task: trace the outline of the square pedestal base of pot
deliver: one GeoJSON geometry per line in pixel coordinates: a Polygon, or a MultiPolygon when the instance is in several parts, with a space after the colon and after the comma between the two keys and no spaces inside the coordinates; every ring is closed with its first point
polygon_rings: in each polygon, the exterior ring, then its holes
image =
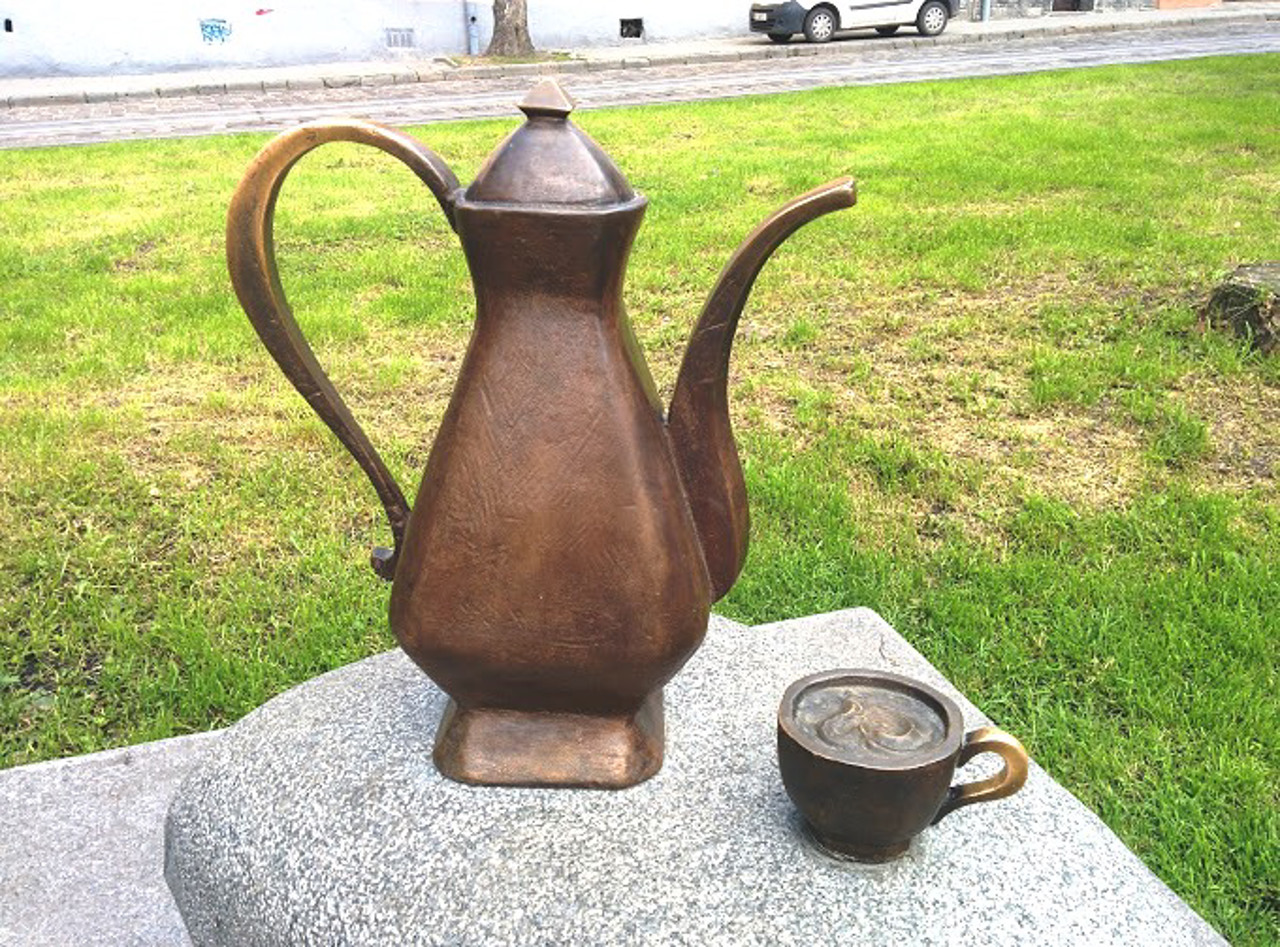
{"type": "Polygon", "coordinates": [[[437,732],[434,760],[441,773],[452,780],[477,785],[624,788],[646,780],[660,769],[663,757],[663,702],[661,689],[652,694],[635,714],[624,716],[592,716],[573,714],[536,713],[484,708],[462,709],[455,701],[449,700],[437,732]]]}

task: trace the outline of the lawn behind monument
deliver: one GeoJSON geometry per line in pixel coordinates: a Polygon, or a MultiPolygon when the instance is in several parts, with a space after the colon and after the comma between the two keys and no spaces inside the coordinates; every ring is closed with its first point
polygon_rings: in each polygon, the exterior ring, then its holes
{"type": "MultiPolygon", "coordinates": [[[[736,242],[778,203],[842,173],[859,178],[859,206],[810,225],[763,272],[736,341],[731,396],[752,499],[753,546],[743,577],[719,610],[749,623],[863,604],[877,609],[1236,944],[1274,943],[1280,903],[1280,724],[1277,720],[1277,627],[1280,622],[1280,355],[1267,362],[1198,324],[1195,306],[1217,276],[1237,263],[1280,257],[1280,55],[851,90],[578,115],[651,204],[630,262],[625,296],[645,353],[667,392],[697,309],[736,242]]],[[[226,725],[289,685],[393,644],[385,624],[387,588],[365,566],[368,548],[389,538],[370,485],[265,355],[229,291],[222,254],[222,219],[230,192],[264,136],[0,153],[0,766],[226,725]]],[[[284,189],[276,225],[283,278],[303,326],[343,393],[411,496],[463,352],[474,307],[462,253],[430,196],[405,169],[376,151],[332,145],[303,160],[284,189]]],[[[430,127],[419,132],[467,181],[515,119],[430,127]]]]}

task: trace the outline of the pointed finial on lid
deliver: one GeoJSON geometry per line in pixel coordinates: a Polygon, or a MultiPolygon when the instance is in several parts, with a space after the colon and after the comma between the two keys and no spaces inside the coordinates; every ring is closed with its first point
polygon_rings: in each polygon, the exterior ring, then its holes
{"type": "Polygon", "coordinates": [[[549,78],[542,81],[531,90],[518,106],[529,119],[538,116],[566,118],[576,105],[554,79],[549,78]]]}

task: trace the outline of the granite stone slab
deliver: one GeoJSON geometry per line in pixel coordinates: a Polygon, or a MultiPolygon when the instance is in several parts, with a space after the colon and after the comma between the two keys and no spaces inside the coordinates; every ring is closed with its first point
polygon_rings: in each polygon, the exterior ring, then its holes
{"type": "Polygon", "coordinates": [[[467,787],[442,780],[431,763],[432,736],[445,698],[401,653],[391,652],[334,671],[281,695],[230,728],[195,767],[175,797],[166,827],[166,876],[197,945],[352,945],[721,944],[1018,945],[1222,944],[1221,938],[1145,868],[1099,820],[1034,764],[1025,790],[1008,800],[966,808],[927,832],[900,861],[877,867],[831,860],[807,843],[777,775],[774,746],[776,706],[787,683],[810,672],[835,667],[880,667],[924,679],[957,698],[971,727],[986,719],[872,611],[860,609],[752,628],[714,618],[705,645],[666,689],[668,753],[662,772],[644,784],[617,792],[467,787]]]}
{"type": "Polygon", "coordinates": [[[215,738],[217,733],[193,735],[0,771],[0,946],[17,947],[176,947],[189,943],[180,917],[163,880],[163,820],[177,783],[215,738]]]}

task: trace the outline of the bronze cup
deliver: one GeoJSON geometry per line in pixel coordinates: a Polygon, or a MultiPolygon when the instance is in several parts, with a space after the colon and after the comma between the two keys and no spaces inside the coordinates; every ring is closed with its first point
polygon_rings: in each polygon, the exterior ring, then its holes
{"type": "Polygon", "coordinates": [[[778,750],[781,775],[788,794],[802,814],[811,833],[822,848],[839,857],[871,862],[889,861],[905,853],[915,835],[962,806],[1010,796],[1025,784],[1029,759],[1019,740],[992,726],[965,733],[960,709],[950,698],[922,682],[888,672],[858,669],[825,671],[799,679],[785,691],[778,713],[778,750]],[[997,775],[980,781],[952,786],[955,769],[984,751],[998,753],[1006,764],[997,775]]]}

